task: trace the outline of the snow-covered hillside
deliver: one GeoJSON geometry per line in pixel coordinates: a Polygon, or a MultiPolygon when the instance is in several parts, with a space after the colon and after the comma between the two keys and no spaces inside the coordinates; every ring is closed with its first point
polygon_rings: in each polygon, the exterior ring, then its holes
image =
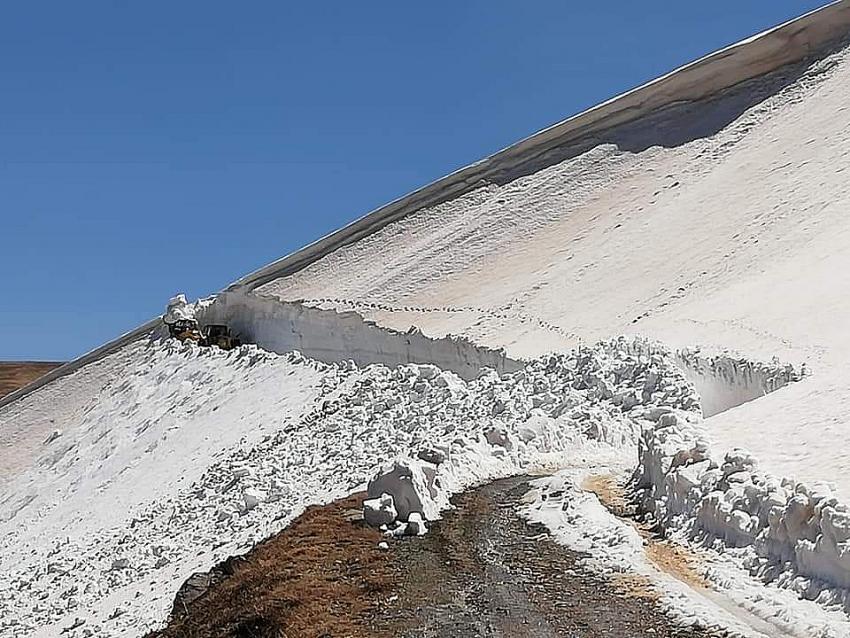
{"type": "MultiPolygon", "coordinates": [[[[505,184],[485,184],[458,198],[407,217],[354,244],[334,252],[292,276],[271,282],[258,289],[259,294],[341,308],[353,308],[383,325],[402,329],[414,323],[427,334],[460,333],[482,344],[506,348],[512,356],[529,356],[622,333],[648,335],[674,347],[702,346],[707,352],[733,350],[754,359],[805,364],[813,375],[800,385],[715,418],[710,424],[712,433],[722,445],[749,447],[774,471],[812,480],[843,480],[850,475],[845,423],[850,422],[850,393],[845,389],[850,341],[844,319],[850,315],[850,109],[846,96],[850,78],[850,53],[845,49],[802,68],[787,69],[734,90],[718,104],[675,108],[665,116],[686,141],[668,146],[662,137],[654,146],[642,120],[587,151],[505,184]],[[756,102],[715,134],[701,136],[702,118],[741,101],[756,102]],[[641,151],[630,150],[632,136],[648,136],[641,151]],[[762,423],[770,423],[770,437],[764,437],[762,423]]],[[[850,483],[841,483],[841,493],[850,498],[850,483]]]]}
{"type": "MultiPolygon", "coordinates": [[[[554,470],[575,462],[635,475],[631,486],[647,511],[670,536],[711,549],[717,559],[703,576],[757,620],[751,635],[850,636],[850,509],[850,388],[850,340],[843,327],[850,308],[850,103],[850,48],[833,38],[850,33],[850,0],[841,0],[826,11],[727,50],[554,127],[377,212],[351,227],[236,283],[225,293],[198,305],[198,316],[235,326],[250,344],[228,352],[169,342],[151,324],[52,375],[44,384],[0,401],[0,636],[136,636],[164,621],[178,586],[190,575],[282,528],[309,504],[329,501],[361,488],[386,464],[438,447],[449,460],[433,470],[441,480],[426,512],[435,515],[452,492],[481,481],[542,467],[554,470]],[[572,349],[619,335],[647,337],[657,342],[622,340],[567,356],[572,349]],[[696,391],[707,419],[697,416],[696,391]]],[[[556,480],[559,510],[532,512],[568,542],[600,548],[611,538],[591,532],[599,517],[585,520],[580,476],[571,470],[556,480]]],[[[668,592],[685,617],[726,612],[668,592]]],[[[636,537],[609,520],[605,528],[638,548],[636,537]]]]}
{"type": "Polygon", "coordinates": [[[448,505],[449,494],[485,480],[513,475],[585,449],[584,455],[599,446],[633,459],[641,419],[679,407],[697,408],[697,396],[669,357],[635,357],[619,343],[572,357],[544,357],[507,376],[487,371],[471,382],[431,365],[357,367],[353,362],[322,364],[296,353],[277,355],[250,345],[228,352],[155,339],[138,342],[123,352],[123,367],[97,400],[66,420],[69,431],[48,435],[34,464],[4,484],[0,530],[0,628],[4,635],[52,636],[73,626],[79,635],[135,635],[164,621],[178,587],[193,573],[246,549],[284,526],[309,504],[327,502],[361,488],[387,463],[439,449],[446,460],[439,466],[437,487],[423,513],[432,517],[448,505]]]}

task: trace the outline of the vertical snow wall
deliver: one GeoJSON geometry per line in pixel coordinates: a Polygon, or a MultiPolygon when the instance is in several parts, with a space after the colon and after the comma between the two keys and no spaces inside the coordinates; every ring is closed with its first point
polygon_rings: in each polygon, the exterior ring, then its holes
{"type": "Polygon", "coordinates": [[[631,355],[649,358],[655,355],[671,356],[699,397],[702,416],[707,418],[766,395],[802,378],[803,374],[790,365],[784,365],[775,360],[769,363],[735,357],[730,354],[704,355],[696,348],[684,349],[672,352],[661,343],[642,339],[637,339],[630,342],[625,342],[624,346],[631,355]]]}
{"type": "Polygon", "coordinates": [[[201,324],[226,323],[245,342],[254,343],[267,350],[279,353],[297,350],[311,358],[328,363],[351,359],[360,366],[378,363],[390,366],[409,363],[429,363],[451,371],[468,380],[476,378],[483,368],[490,368],[501,374],[518,370],[524,364],[507,356],[504,350],[495,350],[480,346],[462,337],[431,338],[414,328],[407,332],[400,332],[381,327],[365,320],[357,313],[314,308],[295,303],[284,302],[239,291],[220,293],[209,304],[201,304],[197,316],[201,324]]]}
{"type": "MultiPolygon", "coordinates": [[[[391,366],[409,363],[431,363],[452,371],[467,380],[475,378],[484,367],[503,373],[518,370],[523,364],[507,356],[504,350],[495,350],[480,346],[463,337],[432,338],[413,328],[407,332],[398,332],[365,320],[356,312],[327,310],[238,291],[223,292],[199,308],[198,318],[202,324],[213,323],[227,324],[245,341],[277,353],[297,350],[312,358],[328,363],[351,359],[360,366],[376,363],[391,366]]],[[[792,366],[754,361],[725,354],[707,357],[694,348],[675,352],[675,360],[699,395],[703,416],[707,418],[770,393],[801,377],[792,366]]]]}
{"type": "Polygon", "coordinates": [[[675,359],[684,372],[687,379],[694,385],[700,398],[703,416],[707,418],[742,404],[761,397],[801,378],[801,374],[789,365],[782,365],[778,362],[764,363],[733,357],[729,355],[703,356],[697,350],[687,349],[676,352],[675,359]]]}

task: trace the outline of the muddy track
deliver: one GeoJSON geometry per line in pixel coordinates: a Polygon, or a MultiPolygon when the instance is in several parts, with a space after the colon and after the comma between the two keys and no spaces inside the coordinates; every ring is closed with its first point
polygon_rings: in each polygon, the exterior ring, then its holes
{"type": "Polygon", "coordinates": [[[445,638],[461,636],[550,638],[554,636],[628,638],[639,636],[706,638],[715,634],[701,629],[674,627],[657,607],[648,592],[629,591],[624,583],[588,573],[579,563],[582,556],[554,543],[542,527],[526,523],[518,514],[522,496],[530,489],[524,478],[516,478],[496,482],[456,497],[456,507],[423,538],[397,544],[394,550],[399,582],[398,597],[373,620],[375,630],[409,638],[445,638]]]}
{"type": "Polygon", "coordinates": [[[508,637],[635,638],[639,636],[708,638],[714,634],[700,629],[675,627],[658,609],[651,594],[621,578],[614,580],[589,573],[581,564],[582,556],[554,543],[542,527],[528,524],[518,513],[523,495],[529,490],[526,478],[514,478],[493,483],[455,497],[454,508],[423,537],[391,541],[386,552],[378,548],[380,533],[353,519],[362,494],[326,506],[310,508],[284,531],[259,545],[242,558],[225,561],[209,575],[194,576],[183,588],[168,627],[149,638],[286,638],[387,637],[427,638],[508,637]]]}

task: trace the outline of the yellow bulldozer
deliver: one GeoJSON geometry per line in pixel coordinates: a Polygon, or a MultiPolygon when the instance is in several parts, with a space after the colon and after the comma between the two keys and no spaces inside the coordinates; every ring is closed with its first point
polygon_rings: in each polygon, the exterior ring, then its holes
{"type": "Polygon", "coordinates": [[[224,350],[231,350],[241,345],[241,340],[236,336],[232,335],[228,326],[221,324],[209,324],[204,326],[202,330],[203,340],[202,345],[212,346],[214,345],[224,350]]]}

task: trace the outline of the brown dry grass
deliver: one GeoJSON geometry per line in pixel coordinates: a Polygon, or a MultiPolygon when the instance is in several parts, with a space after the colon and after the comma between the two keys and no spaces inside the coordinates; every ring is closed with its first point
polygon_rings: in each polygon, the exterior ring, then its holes
{"type": "Polygon", "coordinates": [[[0,362],[0,398],[32,382],[62,364],[55,362],[0,362]]]}
{"type": "Polygon", "coordinates": [[[674,628],[654,605],[654,590],[642,577],[623,577],[618,583],[580,571],[576,555],[548,540],[536,537],[541,528],[529,526],[516,515],[515,506],[526,487],[520,478],[497,482],[455,497],[455,508],[423,538],[392,542],[387,552],[377,549],[380,533],[347,518],[352,509],[361,507],[361,494],[321,507],[312,507],[279,534],[257,546],[241,560],[227,561],[222,571],[230,574],[177,612],[165,629],[147,638],[385,638],[402,635],[456,636],[479,635],[482,627],[496,628],[499,636],[574,635],[624,638],[640,635],[707,637],[706,632],[674,628]]]}
{"type": "Polygon", "coordinates": [[[362,523],[354,523],[346,519],[346,511],[361,506],[363,495],[359,494],[323,507],[311,507],[281,533],[255,547],[236,569],[234,575],[219,583],[188,606],[188,614],[171,620],[164,630],[151,634],[149,638],[303,638],[376,636],[368,627],[368,619],[386,598],[393,581],[389,556],[376,546],[381,540],[381,534],[362,523]]]}

